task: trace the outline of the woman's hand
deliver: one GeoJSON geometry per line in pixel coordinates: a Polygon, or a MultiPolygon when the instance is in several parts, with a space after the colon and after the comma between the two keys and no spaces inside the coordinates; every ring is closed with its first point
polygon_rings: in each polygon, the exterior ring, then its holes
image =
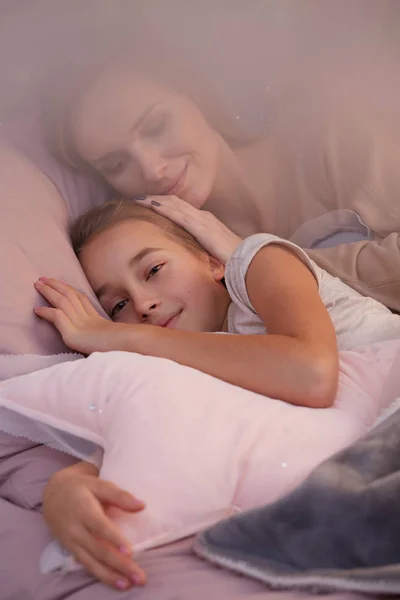
{"type": "Polygon", "coordinates": [[[144,508],[144,504],[112,483],[98,479],[96,467],[85,463],[78,464],[58,472],[49,481],[44,490],[43,503],[44,518],[50,530],[63,546],[94,576],[106,584],[121,590],[127,589],[133,585],[141,585],[145,583],[145,574],[131,558],[132,550],[129,543],[106,515],[105,508],[111,506],[130,512],[138,512],[144,508]]]}
{"type": "Polygon", "coordinates": [[[166,196],[149,196],[144,199],[137,199],[142,204],[151,208],[156,212],[174,222],[190,233],[204,247],[206,251],[225,265],[235,250],[240,244],[242,239],[228,228],[215,217],[212,213],[197,209],[186,202],[175,196],[164,195],[166,196]]]}
{"type": "Polygon", "coordinates": [[[47,300],[51,307],[42,306],[34,309],[36,315],[53,324],[59,331],[65,344],[70,348],[80,353],[87,354],[97,351],[119,350],[118,333],[125,333],[126,325],[114,323],[100,316],[86,295],[61,281],[42,277],[35,284],[36,290],[47,300]]]}

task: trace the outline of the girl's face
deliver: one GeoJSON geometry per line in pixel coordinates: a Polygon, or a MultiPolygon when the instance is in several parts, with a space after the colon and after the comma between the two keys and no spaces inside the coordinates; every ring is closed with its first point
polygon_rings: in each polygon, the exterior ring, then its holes
{"type": "Polygon", "coordinates": [[[209,126],[201,113],[189,99],[166,87],[130,74],[105,73],[95,84],[79,103],[72,116],[72,138],[78,153],[108,180],[110,184],[125,195],[131,196],[172,194],[180,197],[197,208],[201,208],[210,196],[214,186],[218,170],[220,138],[209,126]]]}
{"type": "Polygon", "coordinates": [[[170,237],[159,227],[148,222],[130,219],[114,225],[90,239],[83,248],[80,255],[80,261],[88,279],[106,313],[115,321],[136,324],[142,323],[183,330],[208,332],[221,330],[229,303],[229,296],[221,281],[224,275],[223,265],[206,255],[198,256],[170,237]]]}

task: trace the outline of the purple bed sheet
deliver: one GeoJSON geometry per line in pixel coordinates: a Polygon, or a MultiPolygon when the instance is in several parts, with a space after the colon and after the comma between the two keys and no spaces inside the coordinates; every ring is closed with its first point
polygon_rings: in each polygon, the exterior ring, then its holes
{"type": "MultiPolygon", "coordinates": [[[[123,592],[117,592],[95,581],[82,571],[66,575],[40,575],[39,570],[39,555],[50,538],[40,511],[42,492],[45,483],[53,472],[72,463],[72,459],[66,455],[41,446],[34,446],[21,439],[11,437],[0,433],[0,600],[112,600],[118,598],[122,600],[297,600],[309,598],[310,594],[270,591],[263,585],[216,568],[200,560],[191,553],[191,539],[147,552],[142,558],[141,563],[148,573],[149,582],[145,587],[123,592]]],[[[354,594],[336,594],[328,597],[332,600],[355,600],[362,597],[354,594]]],[[[328,596],[317,596],[320,600],[328,596]]]]}

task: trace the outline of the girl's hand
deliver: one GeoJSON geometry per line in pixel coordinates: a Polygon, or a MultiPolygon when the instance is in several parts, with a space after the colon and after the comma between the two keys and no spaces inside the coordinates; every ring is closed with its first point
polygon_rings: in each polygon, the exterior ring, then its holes
{"type": "Polygon", "coordinates": [[[144,508],[144,504],[112,483],[100,479],[95,475],[96,470],[93,466],[93,474],[82,473],[81,465],[87,467],[90,473],[91,465],[81,463],[58,472],[50,479],[44,491],[43,502],[43,511],[46,522],[52,533],[67,550],[71,552],[77,561],[87,569],[89,573],[106,584],[121,590],[127,589],[133,585],[141,585],[145,583],[145,574],[131,558],[132,550],[129,543],[120,533],[118,529],[106,515],[105,508],[111,506],[130,512],[137,512],[144,508]]]}
{"type": "Polygon", "coordinates": [[[149,196],[144,199],[136,198],[142,204],[152,209],[161,215],[166,217],[190,233],[205,249],[211,255],[225,265],[235,250],[241,243],[242,239],[218,220],[212,213],[197,209],[186,202],[175,196],[169,195],[163,196],[149,196]]]}
{"type": "Polygon", "coordinates": [[[118,333],[123,333],[124,325],[114,323],[100,316],[88,298],[72,287],[58,280],[41,277],[35,284],[36,290],[47,300],[51,307],[38,307],[34,309],[36,315],[53,324],[59,331],[65,344],[70,348],[86,355],[96,351],[118,350],[118,333]]]}

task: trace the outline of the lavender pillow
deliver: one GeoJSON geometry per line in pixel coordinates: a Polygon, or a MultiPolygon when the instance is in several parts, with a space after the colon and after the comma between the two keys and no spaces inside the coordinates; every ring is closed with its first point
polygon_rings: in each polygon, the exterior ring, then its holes
{"type": "MultiPolygon", "coordinates": [[[[1,283],[0,298],[0,354],[53,354],[69,351],[54,328],[33,315],[33,307],[43,302],[32,285],[40,275],[64,279],[89,295],[94,302],[96,301],[70,245],[67,229],[69,218],[104,200],[104,194],[78,194],[83,188],[78,186],[74,195],[74,181],[66,179],[69,191],[68,201],[63,199],[55,185],[40,169],[3,139],[0,145],[0,279],[1,283]]],[[[38,147],[38,156],[43,157],[42,150],[38,147]]]]}

